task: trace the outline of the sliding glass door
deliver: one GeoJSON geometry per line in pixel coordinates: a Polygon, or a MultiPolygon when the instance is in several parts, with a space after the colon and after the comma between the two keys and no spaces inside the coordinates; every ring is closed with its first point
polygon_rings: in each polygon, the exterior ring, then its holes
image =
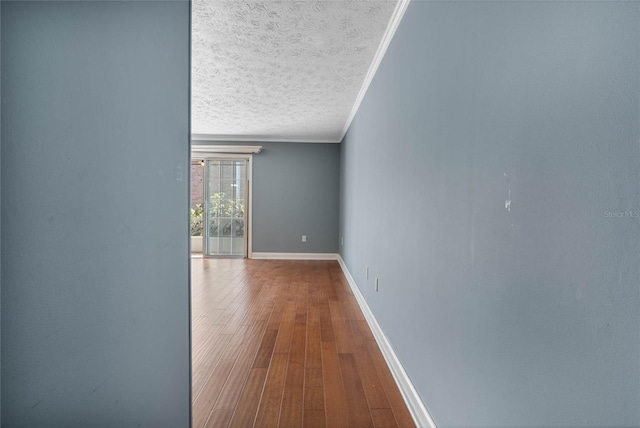
{"type": "Polygon", "coordinates": [[[205,205],[204,209],[205,215],[205,254],[209,256],[234,256],[245,257],[247,252],[247,224],[246,220],[247,206],[247,161],[240,159],[205,159],[205,205]]]}

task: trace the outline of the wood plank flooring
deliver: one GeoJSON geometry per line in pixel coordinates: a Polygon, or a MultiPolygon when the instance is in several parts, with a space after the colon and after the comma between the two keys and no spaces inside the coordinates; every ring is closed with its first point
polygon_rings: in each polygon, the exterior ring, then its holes
{"type": "Polygon", "coordinates": [[[293,261],[193,258],[192,263],[192,348],[193,428],[209,427],[415,427],[393,378],[337,262],[333,261],[293,261]]]}

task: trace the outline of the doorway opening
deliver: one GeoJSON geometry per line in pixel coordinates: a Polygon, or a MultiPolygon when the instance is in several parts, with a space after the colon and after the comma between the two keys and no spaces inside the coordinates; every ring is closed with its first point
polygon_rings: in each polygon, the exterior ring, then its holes
{"type": "Polygon", "coordinates": [[[218,155],[214,156],[192,158],[191,227],[191,241],[192,255],[208,257],[250,257],[251,250],[250,246],[251,220],[250,212],[251,180],[250,155],[218,155]]]}

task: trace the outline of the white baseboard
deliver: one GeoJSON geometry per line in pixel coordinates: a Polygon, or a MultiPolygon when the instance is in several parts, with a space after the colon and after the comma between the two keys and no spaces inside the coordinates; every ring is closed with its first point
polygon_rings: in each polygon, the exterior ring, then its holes
{"type": "Polygon", "coordinates": [[[424,405],[407,374],[370,309],[342,258],[338,255],[338,261],[353,293],[378,344],[404,399],[416,425],[421,428],[438,428],[424,405]]]}
{"type": "Polygon", "coordinates": [[[333,253],[283,253],[261,252],[254,252],[250,255],[252,259],[264,259],[287,260],[339,260],[339,254],[333,253]]]}

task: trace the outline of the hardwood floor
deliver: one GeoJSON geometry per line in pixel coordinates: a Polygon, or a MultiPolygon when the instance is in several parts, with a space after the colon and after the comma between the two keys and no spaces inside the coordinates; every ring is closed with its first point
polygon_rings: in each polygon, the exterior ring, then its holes
{"type": "Polygon", "coordinates": [[[415,426],[391,374],[337,262],[333,261],[291,261],[193,258],[192,263],[192,347],[193,427],[404,427],[415,426]]]}

